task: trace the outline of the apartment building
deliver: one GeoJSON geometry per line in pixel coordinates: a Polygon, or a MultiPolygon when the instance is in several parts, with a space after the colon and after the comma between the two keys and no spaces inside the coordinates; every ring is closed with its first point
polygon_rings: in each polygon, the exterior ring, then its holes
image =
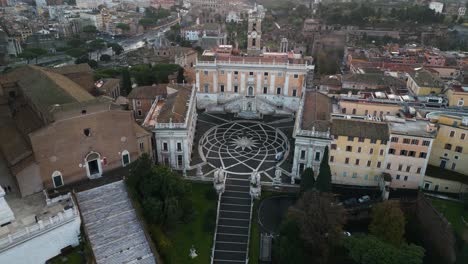
{"type": "Polygon", "coordinates": [[[399,96],[393,95],[386,95],[383,93],[378,92],[375,94],[382,94],[386,96],[382,97],[374,96],[369,97],[349,96],[341,96],[338,104],[341,113],[344,114],[351,115],[366,116],[370,115],[374,117],[382,118],[390,115],[394,116],[400,113],[403,107],[403,100],[401,100],[399,96]]]}
{"type": "Polygon", "coordinates": [[[255,115],[266,114],[292,114],[298,110],[300,99],[305,88],[305,78],[308,71],[314,69],[313,65],[309,65],[300,55],[292,53],[264,53],[258,56],[251,56],[247,57],[232,55],[232,46],[221,46],[215,51],[205,51],[195,67],[196,73],[197,103],[198,108],[214,111],[238,113],[251,113],[255,115]]]}
{"type": "Polygon", "coordinates": [[[436,134],[436,130],[426,121],[420,120],[406,120],[402,119],[389,124],[390,128],[390,139],[385,168],[385,171],[392,176],[392,181],[389,187],[396,188],[416,189],[423,185],[423,181],[428,163],[434,138],[436,134]]]}
{"type": "Polygon", "coordinates": [[[329,162],[332,174],[332,183],[337,184],[367,186],[378,186],[381,177],[385,167],[385,160],[388,149],[389,127],[387,123],[362,120],[346,119],[333,118],[331,128],[332,140],[330,148],[330,153],[329,162]]]}
{"type": "Polygon", "coordinates": [[[423,69],[413,72],[415,73],[410,73],[407,82],[407,88],[415,95],[420,96],[434,94],[438,95],[442,92],[443,88],[443,81],[439,78],[427,70],[423,69]]]}

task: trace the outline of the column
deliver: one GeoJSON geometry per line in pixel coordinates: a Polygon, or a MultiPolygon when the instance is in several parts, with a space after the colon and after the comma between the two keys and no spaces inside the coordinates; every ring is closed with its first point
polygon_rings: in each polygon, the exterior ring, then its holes
{"type": "Polygon", "coordinates": [[[259,95],[257,94],[262,94],[262,73],[257,73],[257,83],[256,81],[257,86],[257,90],[256,94],[259,95]]]}
{"type": "Polygon", "coordinates": [[[285,79],[283,91],[283,95],[285,96],[289,96],[289,78],[290,74],[289,73],[285,73],[285,79]]]}
{"type": "Polygon", "coordinates": [[[245,73],[241,72],[243,73],[239,73],[241,74],[240,87],[240,94],[246,95],[245,94],[245,90],[246,82],[245,73]]]}
{"type": "Polygon", "coordinates": [[[217,75],[217,71],[214,71],[213,74],[213,87],[212,89],[213,93],[217,93],[218,91],[218,86],[217,75]]]}
{"type": "Polygon", "coordinates": [[[276,94],[275,91],[275,75],[273,74],[271,74],[270,81],[270,91],[269,93],[273,95],[276,94]]]}
{"type": "Polygon", "coordinates": [[[229,72],[227,74],[227,92],[232,92],[232,74],[233,73],[229,72]]]}
{"type": "Polygon", "coordinates": [[[198,92],[202,92],[200,85],[200,72],[201,71],[197,70],[196,75],[196,87],[198,90],[198,92]]]}

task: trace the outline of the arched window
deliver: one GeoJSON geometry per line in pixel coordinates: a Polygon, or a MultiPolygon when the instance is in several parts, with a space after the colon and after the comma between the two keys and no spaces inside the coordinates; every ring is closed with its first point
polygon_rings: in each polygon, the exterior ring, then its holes
{"type": "Polygon", "coordinates": [[[96,177],[100,177],[102,173],[100,158],[100,154],[96,152],[90,152],[86,157],[86,165],[88,176],[89,177],[91,178],[96,177]]]}
{"type": "Polygon", "coordinates": [[[57,171],[54,171],[52,175],[53,185],[54,183],[54,188],[57,188],[64,185],[62,176],[61,172],[57,171]]]}
{"type": "Polygon", "coordinates": [[[248,89],[248,96],[253,96],[254,94],[253,95],[253,90],[254,90],[252,86],[251,85],[248,89]]]}
{"type": "Polygon", "coordinates": [[[126,150],[125,149],[122,153],[122,165],[123,167],[127,166],[130,162],[130,156],[128,151],[126,150]]]}

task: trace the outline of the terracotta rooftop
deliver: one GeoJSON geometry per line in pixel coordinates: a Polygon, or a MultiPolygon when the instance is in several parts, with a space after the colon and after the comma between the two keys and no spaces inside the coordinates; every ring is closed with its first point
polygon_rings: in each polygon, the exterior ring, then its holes
{"type": "Polygon", "coordinates": [[[177,86],[177,93],[174,93],[168,96],[157,118],[157,123],[184,123],[185,119],[189,106],[189,101],[191,96],[192,90],[192,86],[188,85],[184,86],[177,86]]]}
{"type": "Polygon", "coordinates": [[[330,114],[332,111],[332,103],[330,98],[326,95],[316,91],[308,91],[305,95],[303,112],[302,119],[302,130],[312,130],[314,127],[316,131],[324,132],[328,131],[331,124],[330,121],[330,114]]]}
{"type": "Polygon", "coordinates": [[[364,74],[354,74],[346,75],[342,77],[342,82],[350,82],[367,84],[371,85],[386,86],[392,86],[397,87],[401,86],[403,87],[406,85],[405,82],[397,78],[391,76],[387,76],[382,74],[372,73],[368,73],[364,74]]]}
{"type": "Polygon", "coordinates": [[[133,88],[129,95],[126,97],[129,99],[154,99],[158,96],[163,96],[163,97],[167,96],[167,88],[168,84],[158,84],[160,85],[145,86],[141,86],[133,88]]]}
{"type": "Polygon", "coordinates": [[[71,65],[61,66],[63,67],[54,68],[50,69],[50,70],[59,74],[68,75],[66,74],[76,73],[87,72],[91,72],[93,71],[91,67],[87,63],[83,63],[81,64],[71,65]]]}
{"type": "Polygon", "coordinates": [[[337,118],[332,120],[332,125],[331,134],[335,136],[349,136],[379,140],[388,140],[389,136],[389,128],[387,123],[381,122],[376,122],[360,120],[342,119],[337,118]]]}

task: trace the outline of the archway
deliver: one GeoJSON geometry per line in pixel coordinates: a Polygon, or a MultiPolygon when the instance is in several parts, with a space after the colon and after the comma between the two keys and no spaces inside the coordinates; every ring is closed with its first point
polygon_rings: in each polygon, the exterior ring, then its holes
{"type": "Polygon", "coordinates": [[[248,89],[248,96],[253,96],[254,94],[252,93],[254,93],[253,89],[254,90],[252,86],[249,86],[248,89]]]}
{"type": "Polygon", "coordinates": [[[90,152],[86,157],[85,162],[86,160],[86,165],[87,173],[88,177],[93,178],[100,177],[102,174],[102,169],[100,159],[100,154],[96,152],[90,152]]]}

